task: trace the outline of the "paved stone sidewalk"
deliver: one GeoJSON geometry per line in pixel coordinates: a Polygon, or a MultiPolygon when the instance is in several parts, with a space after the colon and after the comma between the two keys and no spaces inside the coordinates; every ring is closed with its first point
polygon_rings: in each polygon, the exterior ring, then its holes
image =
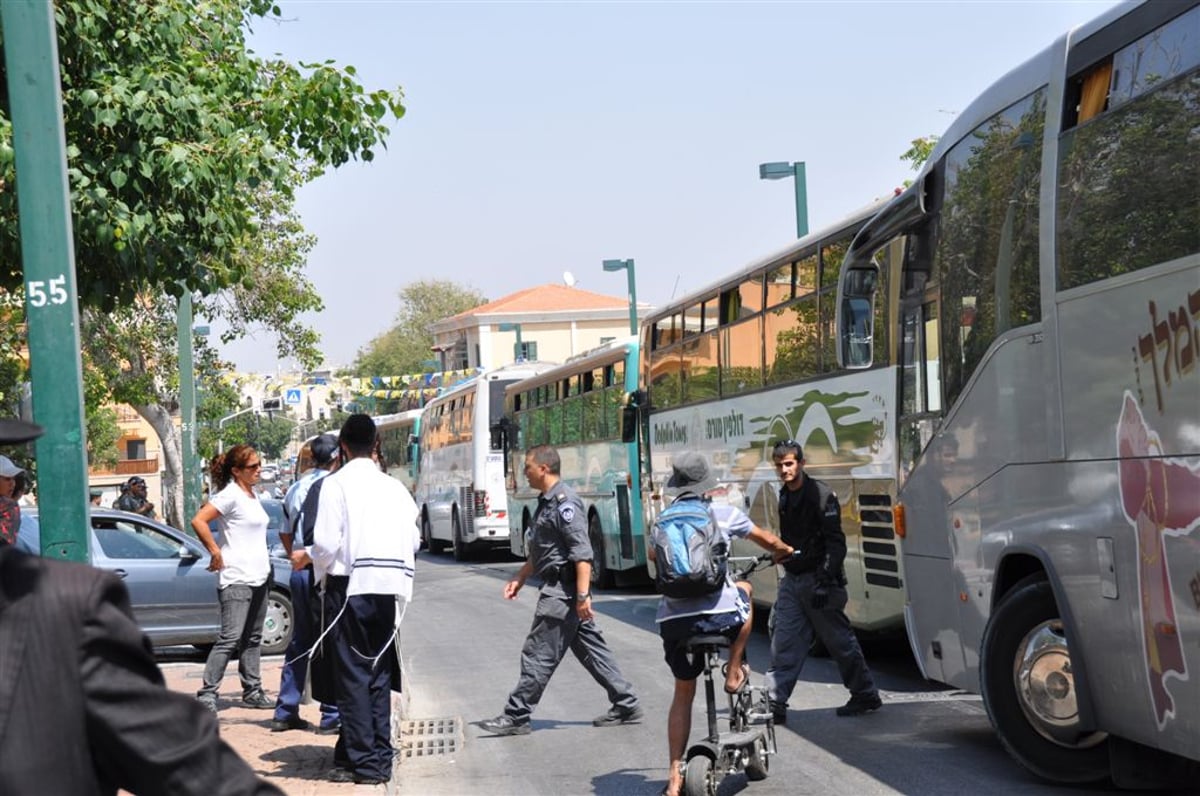
{"type": "MultiPolygon", "coordinates": [[[[331,783],[325,779],[333,765],[332,758],[336,736],[319,735],[312,731],[271,732],[269,726],[274,711],[245,708],[240,703],[241,689],[236,670],[236,662],[231,662],[221,686],[218,701],[220,734],[249,764],[256,772],[291,796],[353,796],[394,792],[394,787],[331,783]]],[[[202,683],[203,662],[197,663],[164,663],[160,666],[169,689],[194,695],[202,683]]],[[[262,673],[264,688],[272,699],[276,696],[282,663],[281,656],[262,660],[262,673]]],[[[301,716],[316,727],[319,721],[319,709],[316,702],[300,707],[301,716]]]]}

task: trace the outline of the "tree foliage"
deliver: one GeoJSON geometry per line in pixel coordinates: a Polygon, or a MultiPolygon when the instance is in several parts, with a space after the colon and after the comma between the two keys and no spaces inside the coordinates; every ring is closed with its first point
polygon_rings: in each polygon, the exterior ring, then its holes
{"type": "Polygon", "coordinates": [[[919,171],[931,155],[939,140],[939,135],[927,135],[913,140],[909,149],[900,156],[900,160],[908,162],[913,171],[919,171]]]}
{"type": "MultiPolygon", "coordinates": [[[[388,133],[383,118],[404,113],[399,90],[366,91],[355,79],[353,67],[341,69],[331,63],[293,65],[281,60],[257,58],[245,45],[249,22],[280,11],[267,0],[60,0],[55,4],[80,301],[107,309],[130,304],[139,292],[163,290],[175,296],[185,287],[206,294],[253,280],[250,263],[236,255],[244,240],[261,233],[253,189],[261,185],[288,198],[299,183],[356,157],[369,161],[388,133]]],[[[12,288],[21,283],[16,193],[5,189],[0,196],[0,286],[12,288]]],[[[0,182],[12,187],[15,179],[6,74],[0,80],[0,182]]]]}
{"type": "Polygon", "coordinates": [[[294,423],[282,418],[261,416],[255,413],[247,413],[231,420],[222,430],[221,437],[226,451],[236,444],[248,444],[255,448],[265,459],[275,460],[281,457],[287,445],[293,438],[296,427],[294,423]]]}
{"type": "Polygon", "coordinates": [[[447,280],[420,280],[405,287],[399,292],[400,306],[393,327],[369,342],[358,354],[352,369],[356,375],[369,377],[407,374],[433,370],[425,364],[430,361],[434,338],[430,328],[433,323],[486,303],[484,296],[476,290],[447,280]]]}

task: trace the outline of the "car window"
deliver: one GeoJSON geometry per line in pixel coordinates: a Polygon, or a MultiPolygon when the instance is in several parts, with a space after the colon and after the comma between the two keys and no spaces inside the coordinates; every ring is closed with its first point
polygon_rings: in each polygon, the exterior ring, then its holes
{"type": "Polygon", "coordinates": [[[93,525],[96,541],[107,558],[114,559],[168,559],[177,557],[181,546],[180,542],[152,527],[118,520],[93,518],[93,525]]]}

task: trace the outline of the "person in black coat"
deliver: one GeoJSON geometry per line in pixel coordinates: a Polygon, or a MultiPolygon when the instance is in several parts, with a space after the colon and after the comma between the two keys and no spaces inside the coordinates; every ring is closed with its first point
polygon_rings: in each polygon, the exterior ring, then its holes
{"type": "MultiPolygon", "coordinates": [[[[31,556],[7,544],[0,544],[0,793],[10,796],[29,794],[111,795],[122,789],[135,794],[282,795],[282,791],[258,778],[236,752],[219,738],[216,718],[189,695],[169,691],[155,662],[150,643],[135,622],[126,588],[115,575],[85,565],[31,556]]],[[[0,424],[0,444],[29,441],[42,433],[38,426],[4,419],[0,424]]]]}

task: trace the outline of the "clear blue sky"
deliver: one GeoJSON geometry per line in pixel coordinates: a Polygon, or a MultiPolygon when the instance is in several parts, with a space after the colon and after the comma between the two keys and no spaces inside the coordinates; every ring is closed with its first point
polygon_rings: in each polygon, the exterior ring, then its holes
{"type": "MultiPolygon", "coordinates": [[[[764,161],[806,161],[811,229],[816,229],[886,194],[913,175],[899,157],[916,137],[940,132],[989,84],[1071,28],[1115,4],[1112,0],[970,2],[578,3],[431,3],[279,0],[284,21],[259,21],[250,44],[260,54],[280,54],[292,61],[332,60],[354,66],[366,88],[403,87],[407,109],[373,164],[351,163],[301,190],[298,206],[306,227],[320,239],[309,260],[309,275],[324,298],[326,310],[314,318],[329,365],[349,364],[360,347],[393,324],[400,288],[423,278],[447,279],[479,289],[489,300],[573,273],[580,288],[625,297],[625,274],[601,271],[604,258],[635,258],[639,300],[660,306],[789,243],[796,234],[792,180],[759,181],[756,166],[764,161]]],[[[274,348],[266,335],[224,348],[241,370],[275,371],[274,348]]]]}

